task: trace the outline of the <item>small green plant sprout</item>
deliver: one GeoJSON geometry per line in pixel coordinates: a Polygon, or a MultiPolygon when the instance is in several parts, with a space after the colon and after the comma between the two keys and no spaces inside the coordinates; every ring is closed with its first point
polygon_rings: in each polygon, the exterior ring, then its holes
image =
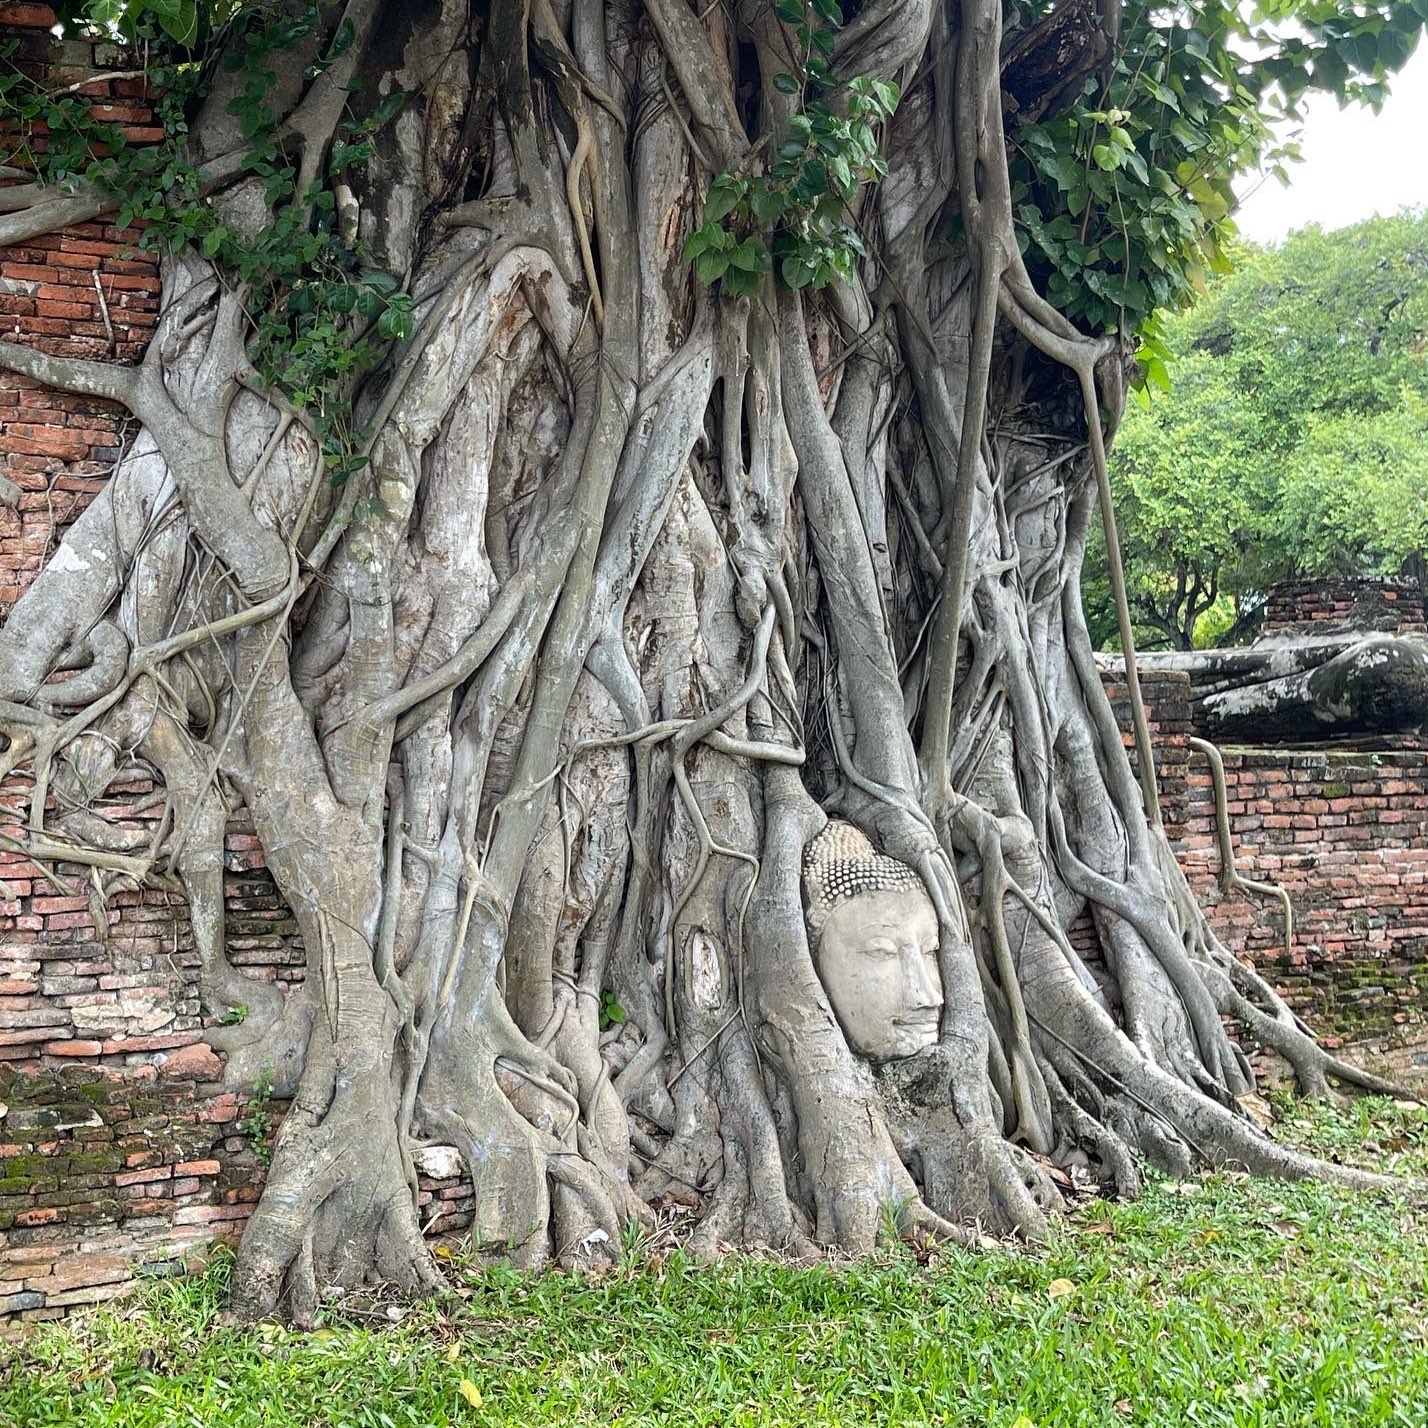
{"type": "Polygon", "coordinates": [[[221,1019],[220,1025],[240,1025],[246,1020],[249,1010],[247,1004],[240,1002],[228,1009],[221,1019]]]}
{"type": "Polygon", "coordinates": [[[636,1271],[648,1255],[651,1239],[651,1232],[636,1218],[632,1216],[623,1221],[620,1228],[620,1244],[619,1263],[621,1268],[628,1272],[636,1271]]]}
{"type": "Polygon", "coordinates": [[[268,1140],[270,1117],[270,1107],[273,1096],[274,1077],[271,1066],[265,1066],[257,1077],[247,1106],[246,1113],[238,1123],[238,1131],[253,1152],[258,1161],[265,1169],[270,1166],[272,1159],[272,1150],[268,1140]]]}
{"type": "Polygon", "coordinates": [[[617,1026],[623,1025],[627,1019],[626,1011],[616,998],[613,992],[607,989],[601,995],[599,1011],[599,1029],[603,1032],[617,1026]]]}
{"type": "Polygon", "coordinates": [[[901,95],[897,83],[859,76],[839,85],[827,63],[834,50],[833,31],[844,23],[838,0],[779,0],[775,13],[790,30],[799,60],[797,71],[775,74],[774,89],[797,100],[797,107],[787,120],[784,139],[765,172],[719,173],[709,188],[700,225],[686,241],[685,258],[695,261],[700,281],[720,284],[730,295],[751,295],[759,290],[763,274],[775,266],[783,283],[791,289],[820,288],[852,278],[854,260],[867,254],[848,209],[861,186],[881,178],[888,168],[878,146],[877,125],[892,116],[901,95]]]}
{"type": "Polygon", "coordinates": [[[893,1196],[881,1204],[879,1211],[878,1241],[881,1248],[886,1251],[895,1253],[904,1249],[904,1233],[909,1205],[907,1201],[897,1196],[893,1196]]]}

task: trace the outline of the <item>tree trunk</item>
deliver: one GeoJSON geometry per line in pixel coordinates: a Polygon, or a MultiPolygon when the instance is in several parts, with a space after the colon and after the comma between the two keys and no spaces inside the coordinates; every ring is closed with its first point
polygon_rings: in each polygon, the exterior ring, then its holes
{"type": "MultiPolygon", "coordinates": [[[[193,255],[168,259],[158,334],[139,368],[98,367],[0,343],[4,366],[127,403],[143,429],[116,474],[0,631],[0,730],[38,779],[27,838],[39,856],[56,822],[102,861],[103,824],[45,811],[46,789],[75,786],[96,745],[134,750],[164,774],[176,831],[141,872],[181,877],[192,904],[209,1016],[248,1004],[244,1024],[212,1031],[239,1086],[267,1065],[294,1099],[234,1272],[234,1310],[310,1319],[325,1287],[380,1276],[417,1289],[440,1282],[416,1218],[414,1156],[426,1144],[455,1145],[475,1183],[478,1244],[530,1265],[611,1255],[625,1221],[684,1205],[698,1246],[870,1249],[882,1228],[1039,1232],[1056,1198],[1044,1166],[1074,1158],[1129,1194],[1138,1154],[1174,1170],[1202,1161],[1366,1182],[1279,1146],[1241,1112],[1251,1075],[1220,1021],[1227,1012],[1293,1059],[1307,1088],[1367,1078],[1318,1051],[1270,989],[1217,942],[1189,894],[1156,815],[1145,745],[1138,784],[1095,668],[1078,595],[1082,554],[1104,463],[1101,411],[1118,411],[1125,371],[1117,340],[1083,338],[1035,294],[1017,255],[1002,148],[996,0],[868,0],[837,33],[835,73],[903,80],[906,92],[882,142],[891,170],[855,213],[876,257],[841,287],[734,297],[700,283],[682,252],[714,172],[755,168],[797,103],[771,83],[790,63],[774,7],[661,0],[538,0],[494,6],[353,0],[348,56],[313,79],[300,45],[272,86],[315,174],[340,112],[326,100],[353,66],[410,96],[354,191],[362,233],[412,293],[416,330],[351,397],[370,463],[334,491],[308,420],[254,380],[242,289],[193,255]],[[225,800],[243,797],[308,948],[305,989],[284,1001],[225,963],[219,866],[225,800]],[[1094,976],[1065,935],[1088,904],[1106,957],[1094,976]],[[891,1009],[886,1036],[838,998],[843,975],[891,1009]],[[929,945],[903,945],[923,917],[929,945]]],[[[194,125],[201,158],[231,145],[232,118],[216,95],[194,125]]],[[[236,224],[264,207],[258,180],[237,176],[214,197],[236,224]]]]}

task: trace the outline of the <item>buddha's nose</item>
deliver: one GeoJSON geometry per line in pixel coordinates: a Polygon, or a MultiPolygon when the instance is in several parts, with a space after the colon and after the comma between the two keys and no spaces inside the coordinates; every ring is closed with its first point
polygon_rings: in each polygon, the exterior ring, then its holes
{"type": "Polygon", "coordinates": [[[915,1009],[940,1009],[944,1001],[939,977],[934,962],[922,953],[921,949],[914,946],[904,954],[909,1006],[915,1009]]]}

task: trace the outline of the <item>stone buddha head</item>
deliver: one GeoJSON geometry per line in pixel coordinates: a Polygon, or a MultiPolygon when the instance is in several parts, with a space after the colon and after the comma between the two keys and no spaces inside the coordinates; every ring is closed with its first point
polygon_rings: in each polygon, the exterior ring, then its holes
{"type": "Polygon", "coordinates": [[[807,920],[818,974],[851,1050],[870,1062],[881,1063],[907,1057],[936,1044],[944,999],[937,959],[939,930],[935,909],[916,872],[902,863],[878,853],[860,831],[847,822],[833,821],[806,847],[803,879],[807,920]]]}

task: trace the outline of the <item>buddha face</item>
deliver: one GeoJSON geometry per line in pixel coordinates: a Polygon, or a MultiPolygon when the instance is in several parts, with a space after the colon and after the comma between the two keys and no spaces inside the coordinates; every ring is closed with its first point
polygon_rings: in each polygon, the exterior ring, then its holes
{"type": "Polygon", "coordinates": [[[908,1057],[935,1044],[939,1036],[940,1016],[944,1001],[937,959],[939,929],[933,904],[922,889],[869,891],[836,904],[826,917],[819,940],[818,973],[852,1051],[875,1064],[908,1057]]]}

